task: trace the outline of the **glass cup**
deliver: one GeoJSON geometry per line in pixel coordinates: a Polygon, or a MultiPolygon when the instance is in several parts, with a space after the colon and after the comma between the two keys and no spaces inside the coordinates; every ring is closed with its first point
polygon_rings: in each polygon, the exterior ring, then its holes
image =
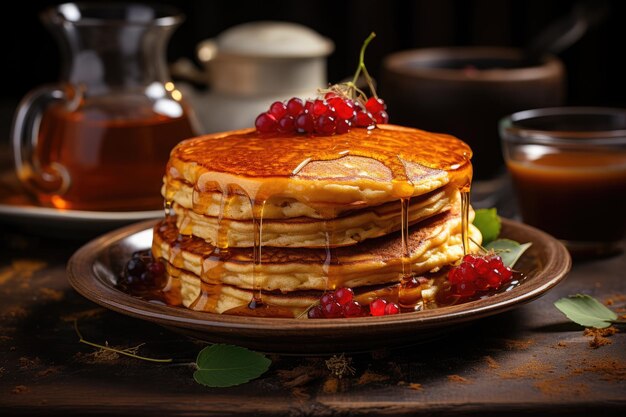
{"type": "Polygon", "coordinates": [[[505,161],[512,179],[523,221],[546,231],[562,241],[573,255],[582,256],[611,254],[623,249],[626,232],[626,109],[587,107],[558,107],[520,111],[502,119],[499,126],[505,161]]]}

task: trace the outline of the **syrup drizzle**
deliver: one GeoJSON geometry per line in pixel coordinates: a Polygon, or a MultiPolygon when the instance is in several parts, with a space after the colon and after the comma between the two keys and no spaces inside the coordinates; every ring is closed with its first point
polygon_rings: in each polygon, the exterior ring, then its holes
{"type": "Polygon", "coordinates": [[[401,243],[402,251],[401,255],[402,269],[402,278],[403,280],[411,276],[412,270],[411,272],[412,266],[410,262],[410,250],[408,241],[409,231],[409,206],[410,198],[400,198],[401,214],[401,243]]]}
{"type": "Polygon", "coordinates": [[[328,232],[328,224],[324,220],[323,225],[325,237],[325,258],[322,267],[323,272],[326,278],[325,291],[334,290],[334,285],[333,281],[331,277],[331,265],[332,259],[331,252],[332,232],[328,232]]]}
{"type": "Polygon", "coordinates": [[[166,218],[174,215],[172,207],[173,206],[173,202],[171,199],[167,198],[164,201],[164,215],[166,218]]]}
{"type": "Polygon", "coordinates": [[[253,232],[254,236],[253,241],[253,261],[252,282],[253,296],[248,306],[251,310],[257,308],[263,304],[262,297],[261,283],[262,265],[262,241],[263,215],[265,204],[265,200],[258,201],[250,200],[253,218],[253,232]]]}
{"type": "Polygon", "coordinates": [[[420,289],[413,289],[411,284],[412,274],[412,265],[410,261],[410,251],[408,239],[409,235],[409,198],[400,198],[401,214],[401,254],[402,274],[400,278],[400,284],[398,287],[398,302],[400,306],[406,309],[418,309],[418,301],[422,298],[420,289]]]}
{"type": "Polygon", "coordinates": [[[218,216],[218,227],[217,238],[215,244],[218,248],[224,249],[228,249],[229,243],[228,234],[229,228],[231,221],[227,218],[225,218],[224,214],[227,213],[234,199],[234,197],[230,191],[230,187],[227,186],[222,189],[220,201],[220,206],[218,216]]]}
{"type": "Polygon", "coordinates": [[[470,254],[469,229],[469,217],[470,199],[470,195],[469,191],[465,191],[461,190],[461,227],[462,239],[463,251],[464,255],[470,254]]]}

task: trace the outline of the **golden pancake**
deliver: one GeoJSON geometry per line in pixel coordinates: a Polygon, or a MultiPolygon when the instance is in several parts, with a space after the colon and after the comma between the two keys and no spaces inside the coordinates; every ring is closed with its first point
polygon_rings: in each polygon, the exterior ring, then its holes
{"type": "MultiPolygon", "coordinates": [[[[398,281],[403,271],[401,256],[401,234],[397,232],[362,242],[357,245],[328,249],[263,247],[260,265],[253,267],[253,251],[249,248],[232,248],[221,250],[196,237],[179,235],[174,219],[169,218],[155,225],[152,250],[155,257],[164,259],[176,268],[190,272],[210,284],[226,284],[245,289],[255,288],[267,291],[325,290],[343,286],[352,288],[398,281]]],[[[441,213],[412,227],[407,240],[409,255],[407,262],[415,273],[419,274],[438,269],[459,259],[463,254],[461,234],[461,222],[457,206],[453,210],[441,213]]],[[[480,232],[471,225],[469,229],[471,239],[479,245],[482,240],[480,232]]],[[[478,247],[474,243],[470,247],[472,252],[478,251],[478,247]]]]}
{"type": "MultiPolygon", "coordinates": [[[[194,310],[222,314],[250,315],[250,310],[248,306],[254,294],[252,290],[247,290],[225,284],[207,284],[191,273],[176,268],[167,263],[167,270],[169,279],[167,285],[159,291],[143,295],[148,299],[165,301],[170,305],[182,306],[194,310]]],[[[256,315],[264,315],[278,317],[300,318],[307,309],[318,302],[324,291],[296,291],[291,293],[271,292],[264,292],[262,297],[264,306],[269,308],[256,315]]],[[[373,300],[380,296],[384,296],[388,299],[397,299],[397,283],[392,283],[387,285],[362,287],[355,289],[355,299],[363,306],[367,305],[373,300]]],[[[422,308],[433,305],[443,277],[442,275],[434,276],[429,275],[427,284],[416,289],[427,303],[419,302],[422,308]]]]}
{"type": "MultiPolygon", "coordinates": [[[[208,284],[202,281],[195,275],[189,272],[178,269],[168,264],[167,271],[169,278],[169,283],[162,291],[165,297],[176,298],[176,304],[194,310],[221,314],[227,311],[243,306],[247,307],[253,296],[253,291],[223,284],[208,284]]],[[[265,304],[284,309],[280,315],[291,317],[295,317],[318,300],[323,292],[303,291],[288,294],[276,293],[263,293],[263,300],[265,304]]]]}
{"type": "Polygon", "coordinates": [[[240,218],[284,218],[287,214],[275,207],[284,203],[301,202],[303,206],[295,208],[288,217],[308,216],[313,217],[334,218],[342,211],[371,206],[427,193],[450,183],[458,187],[466,186],[471,179],[471,149],[463,142],[451,136],[391,125],[381,125],[372,130],[354,129],[345,134],[328,137],[296,135],[261,135],[252,129],[209,135],[183,141],[172,151],[165,175],[163,191],[165,198],[200,214],[219,217],[226,205],[227,219],[239,214],[240,218]],[[232,194],[239,197],[229,201],[232,194]],[[221,194],[217,205],[216,194],[221,194]]]}
{"type": "MultiPolygon", "coordinates": [[[[395,201],[372,207],[343,213],[341,216],[331,219],[312,219],[308,217],[300,217],[285,219],[264,219],[262,225],[262,245],[276,247],[332,247],[352,245],[369,238],[375,238],[400,229],[401,225],[401,211],[399,202],[395,201]]],[[[176,214],[178,230],[183,234],[199,237],[211,244],[222,248],[249,247],[254,246],[254,225],[252,220],[234,220],[198,214],[175,203],[173,209],[176,214]]],[[[412,198],[409,203],[408,222],[412,224],[450,209],[452,204],[459,204],[459,191],[452,187],[446,187],[424,195],[412,198]]]]}

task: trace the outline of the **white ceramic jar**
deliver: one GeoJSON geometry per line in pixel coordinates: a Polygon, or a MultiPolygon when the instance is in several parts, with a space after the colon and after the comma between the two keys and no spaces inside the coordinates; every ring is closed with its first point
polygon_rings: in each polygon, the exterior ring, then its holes
{"type": "Polygon", "coordinates": [[[182,89],[191,103],[206,133],[252,127],[256,116],[267,109],[273,101],[287,99],[294,96],[306,98],[315,96],[317,89],[327,86],[326,58],[334,49],[333,42],[307,27],[297,24],[285,22],[259,21],[239,25],[226,30],[216,38],[203,41],[197,47],[198,59],[204,64],[204,71],[198,79],[206,81],[210,88],[208,92],[201,93],[188,87],[182,89]]]}

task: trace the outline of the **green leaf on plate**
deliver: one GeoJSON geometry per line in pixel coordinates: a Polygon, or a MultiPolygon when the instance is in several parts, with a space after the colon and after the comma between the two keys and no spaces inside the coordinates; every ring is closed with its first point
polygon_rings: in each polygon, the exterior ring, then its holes
{"type": "Polygon", "coordinates": [[[559,299],[554,303],[555,307],[561,311],[567,318],[581,325],[586,327],[605,328],[610,326],[612,321],[617,320],[617,314],[609,309],[593,297],[583,294],[579,294],[559,299]]]}
{"type": "Polygon", "coordinates": [[[501,230],[501,222],[500,218],[497,214],[496,208],[491,208],[489,209],[479,209],[475,210],[475,217],[473,223],[480,231],[483,237],[483,245],[484,245],[497,239],[501,230]]]}
{"type": "Polygon", "coordinates": [[[509,239],[497,239],[483,246],[488,250],[493,250],[501,257],[504,264],[505,265],[512,268],[522,255],[532,244],[530,242],[522,244],[509,239]]]}
{"type": "Polygon", "coordinates": [[[211,387],[228,387],[238,385],[249,381],[258,377],[267,371],[272,362],[264,355],[238,346],[222,344],[215,344],[202,349],[198,355],[196,362],[197,369],[194,373],[194,379],[200,384],[211,387]]]}

